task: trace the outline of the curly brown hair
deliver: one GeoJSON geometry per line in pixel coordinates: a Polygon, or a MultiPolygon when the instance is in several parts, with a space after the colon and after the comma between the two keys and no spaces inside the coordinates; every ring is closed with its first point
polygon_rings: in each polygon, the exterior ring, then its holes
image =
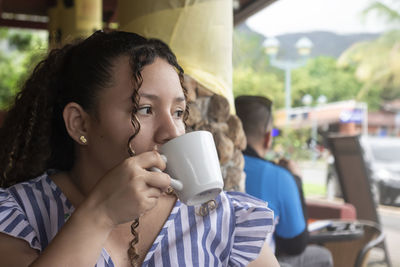
{"type": "MultiPolygon", "coordinates": [[[[138,92],[142,83],[141,72],[145,66],[152,63],[157,57],[165,60],[176,69],[186,98],[188,93],[183,84],[183,71],[174,54],[166,44],[156,39],[147,39],[137,34],[118,31],[107,32],[97,31],[88,38],[51,51],[46,58],[38,64],[17,95],[14,104],[8,112],[0,133],[0,187],[7,187],[36,177],[49,169],[54,169],[62,171],[70,171],[74,163],[74,142],[67,132],[62,115],[64,107],[71,102],[77,102],[87,113],[97,116],[97,97],[100,91],[111,84],[113,75],[113,64],[120,56],[128,56],[132,72],[133,87],[132,92],[132,101],[134,105],[132,112],[132,123],[135,133],[127,140],[128,152],[130,142],[140,130],[140,124],[136,117],[138,109],[139,96],[138,92]]],[[[137,226],[138,222],[131,227],[134,238],[131,243],[129,255],[133,265],[137,256],[133,247],[138,241],[138,237],[134,230],[137,226]]],[[[186,107],[184,121],[188,115],[188,111],[186,107]]]]}

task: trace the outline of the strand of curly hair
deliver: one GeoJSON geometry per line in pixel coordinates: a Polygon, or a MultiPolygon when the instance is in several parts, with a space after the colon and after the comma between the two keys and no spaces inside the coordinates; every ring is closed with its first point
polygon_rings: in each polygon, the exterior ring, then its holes
{"type": "MultiPolygon", "coordinates": [[[[128,152],[130,156],[135,156],[135,151],[131,146],[131,142],[140,130],[140,123],[137,118],[136,114],[138,109],[139,97],[138,91],[143,81],[140,71],[145,65],[149,64],[154,61],[155,56],[153,50],[150,50],[143,47],[139,47],[138,50],[142,50],[136,54],[138,54],[137,58],[134,57],[130,59],[130,64],[134,72],[132,77],[137,89],[132,96],[132,101],[134,105],[133,109],[131,113],[131,123],[136,131],[129,139],[128,144],[128,152]]],[[[140,266],[138,261],[140,256],[137,251],[136,246],[139,241],[139,235],[136,229],[139,225],[139,218],[136,218],[131,225],[131,233],[133,237],[129,244],[129,247],[127,252],[132,267],[140,266]]],[[[184,85],[184,81],[183,70],[178,64],[175,57],[172,53],[168,53],[169,48],[163,44],[153,39],[153,44],[158,47],[159,50],[164,51],[164,58],[170,64],[176,68],[183,91],[186,100],[188,92],[184,85]]],[[[189,113],[188,105],[186,105],[183,119],[184,123],[187,120],[189,113]]],[[[174,194],[173,190],[168,194],[174,194]]]]}
{"type": "Polygon", "coordinates": [[[50,89],[57,83],[56,78],[61,70],[62,62],[65,54],[73,47],[69,45],[61,49],[52,50],[47,58],[39,63],[33,71],[33,73],[25,83],[20,93],[18,93],[15,99],[15,105],[9,110],[5,121],[0,132],[1,145],[2,149],[0,155],[0,169],[3,170],[0,177],[0,183],[1,187],[7,187],[34,177],[42,173],[51,154],[50,142],[51,128],[50,124],[53,113],[53,104],[55,96],[55,91],[50,89]]]}

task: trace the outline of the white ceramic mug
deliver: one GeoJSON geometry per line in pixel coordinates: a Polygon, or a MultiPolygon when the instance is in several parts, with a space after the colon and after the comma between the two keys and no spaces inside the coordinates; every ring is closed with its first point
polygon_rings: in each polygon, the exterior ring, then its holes
{"type": "Polygon", "coordinates": [[[223,189],[223,181],[216,148],[212,134],[207,131],[194,131],[180,136],[173,139],[164,144],[160,149],[160,153],[167,158],[167,164],[165,172],[169,174],[172,179],[171,184],[180,200],[187,205],[196,205],[205,203],[216,198],[223,189]]]}

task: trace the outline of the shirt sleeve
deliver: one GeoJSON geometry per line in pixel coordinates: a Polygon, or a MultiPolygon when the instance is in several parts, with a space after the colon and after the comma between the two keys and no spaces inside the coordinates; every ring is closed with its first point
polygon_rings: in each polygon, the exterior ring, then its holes
{"type": "Polygon", "coordinates": [[[226,192],[231,199],[235,218],[235,223],[233,235],[233,245],[228,266],[245,266],[250,262],[257,258],[267,237],[273,230],[273,211],[267,207],[267,203],[263,201],[243,193],[235,192],[226,192]]]}
{"type": "Polygon", "coordinates": [[[0,188],[0,232],[26,241],[28,242],[33,249],[41,250],[41,246],[36,233],[32,226],[29,223],[24,211],[17,202],[13,196],[7,189],[0,188]]]}

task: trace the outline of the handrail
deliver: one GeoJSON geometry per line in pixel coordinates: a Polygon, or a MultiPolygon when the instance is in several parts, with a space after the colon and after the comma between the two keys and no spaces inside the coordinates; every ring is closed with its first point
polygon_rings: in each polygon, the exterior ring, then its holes
{"type": "MultiPolygon", "coordinates": [[[[362,249],[358,254],[355,263],[354,267],[361,267],[363,262],[364,261],[367,254],[372,248],[376,247],[381,244],[385,245],[384,242],[385,238],[385,234],[383,233],[382,229],[379,224],[376,223],[371,221],[362,220],[360,221],[359,221],[362,225],[367,226],[373,228],[379,232],[380,234],[374,239],[368,242],[362,249]]],[[[385,260],[385,261],[388,267],[392,267],[391,262],[386,252],[386,250],[384,254],[385,260]]]]}
{"type": "Polygon", "coordinates": [[[356,267],[361,267],[365,257],[369,250],[370,250],[375,247],[379,244],[383,243],[385,236],[383,232],[381,232],[381,233],[377,238],[372,240],[366,244],[358,254],[356,259],[355,266],[356,267]]]}

